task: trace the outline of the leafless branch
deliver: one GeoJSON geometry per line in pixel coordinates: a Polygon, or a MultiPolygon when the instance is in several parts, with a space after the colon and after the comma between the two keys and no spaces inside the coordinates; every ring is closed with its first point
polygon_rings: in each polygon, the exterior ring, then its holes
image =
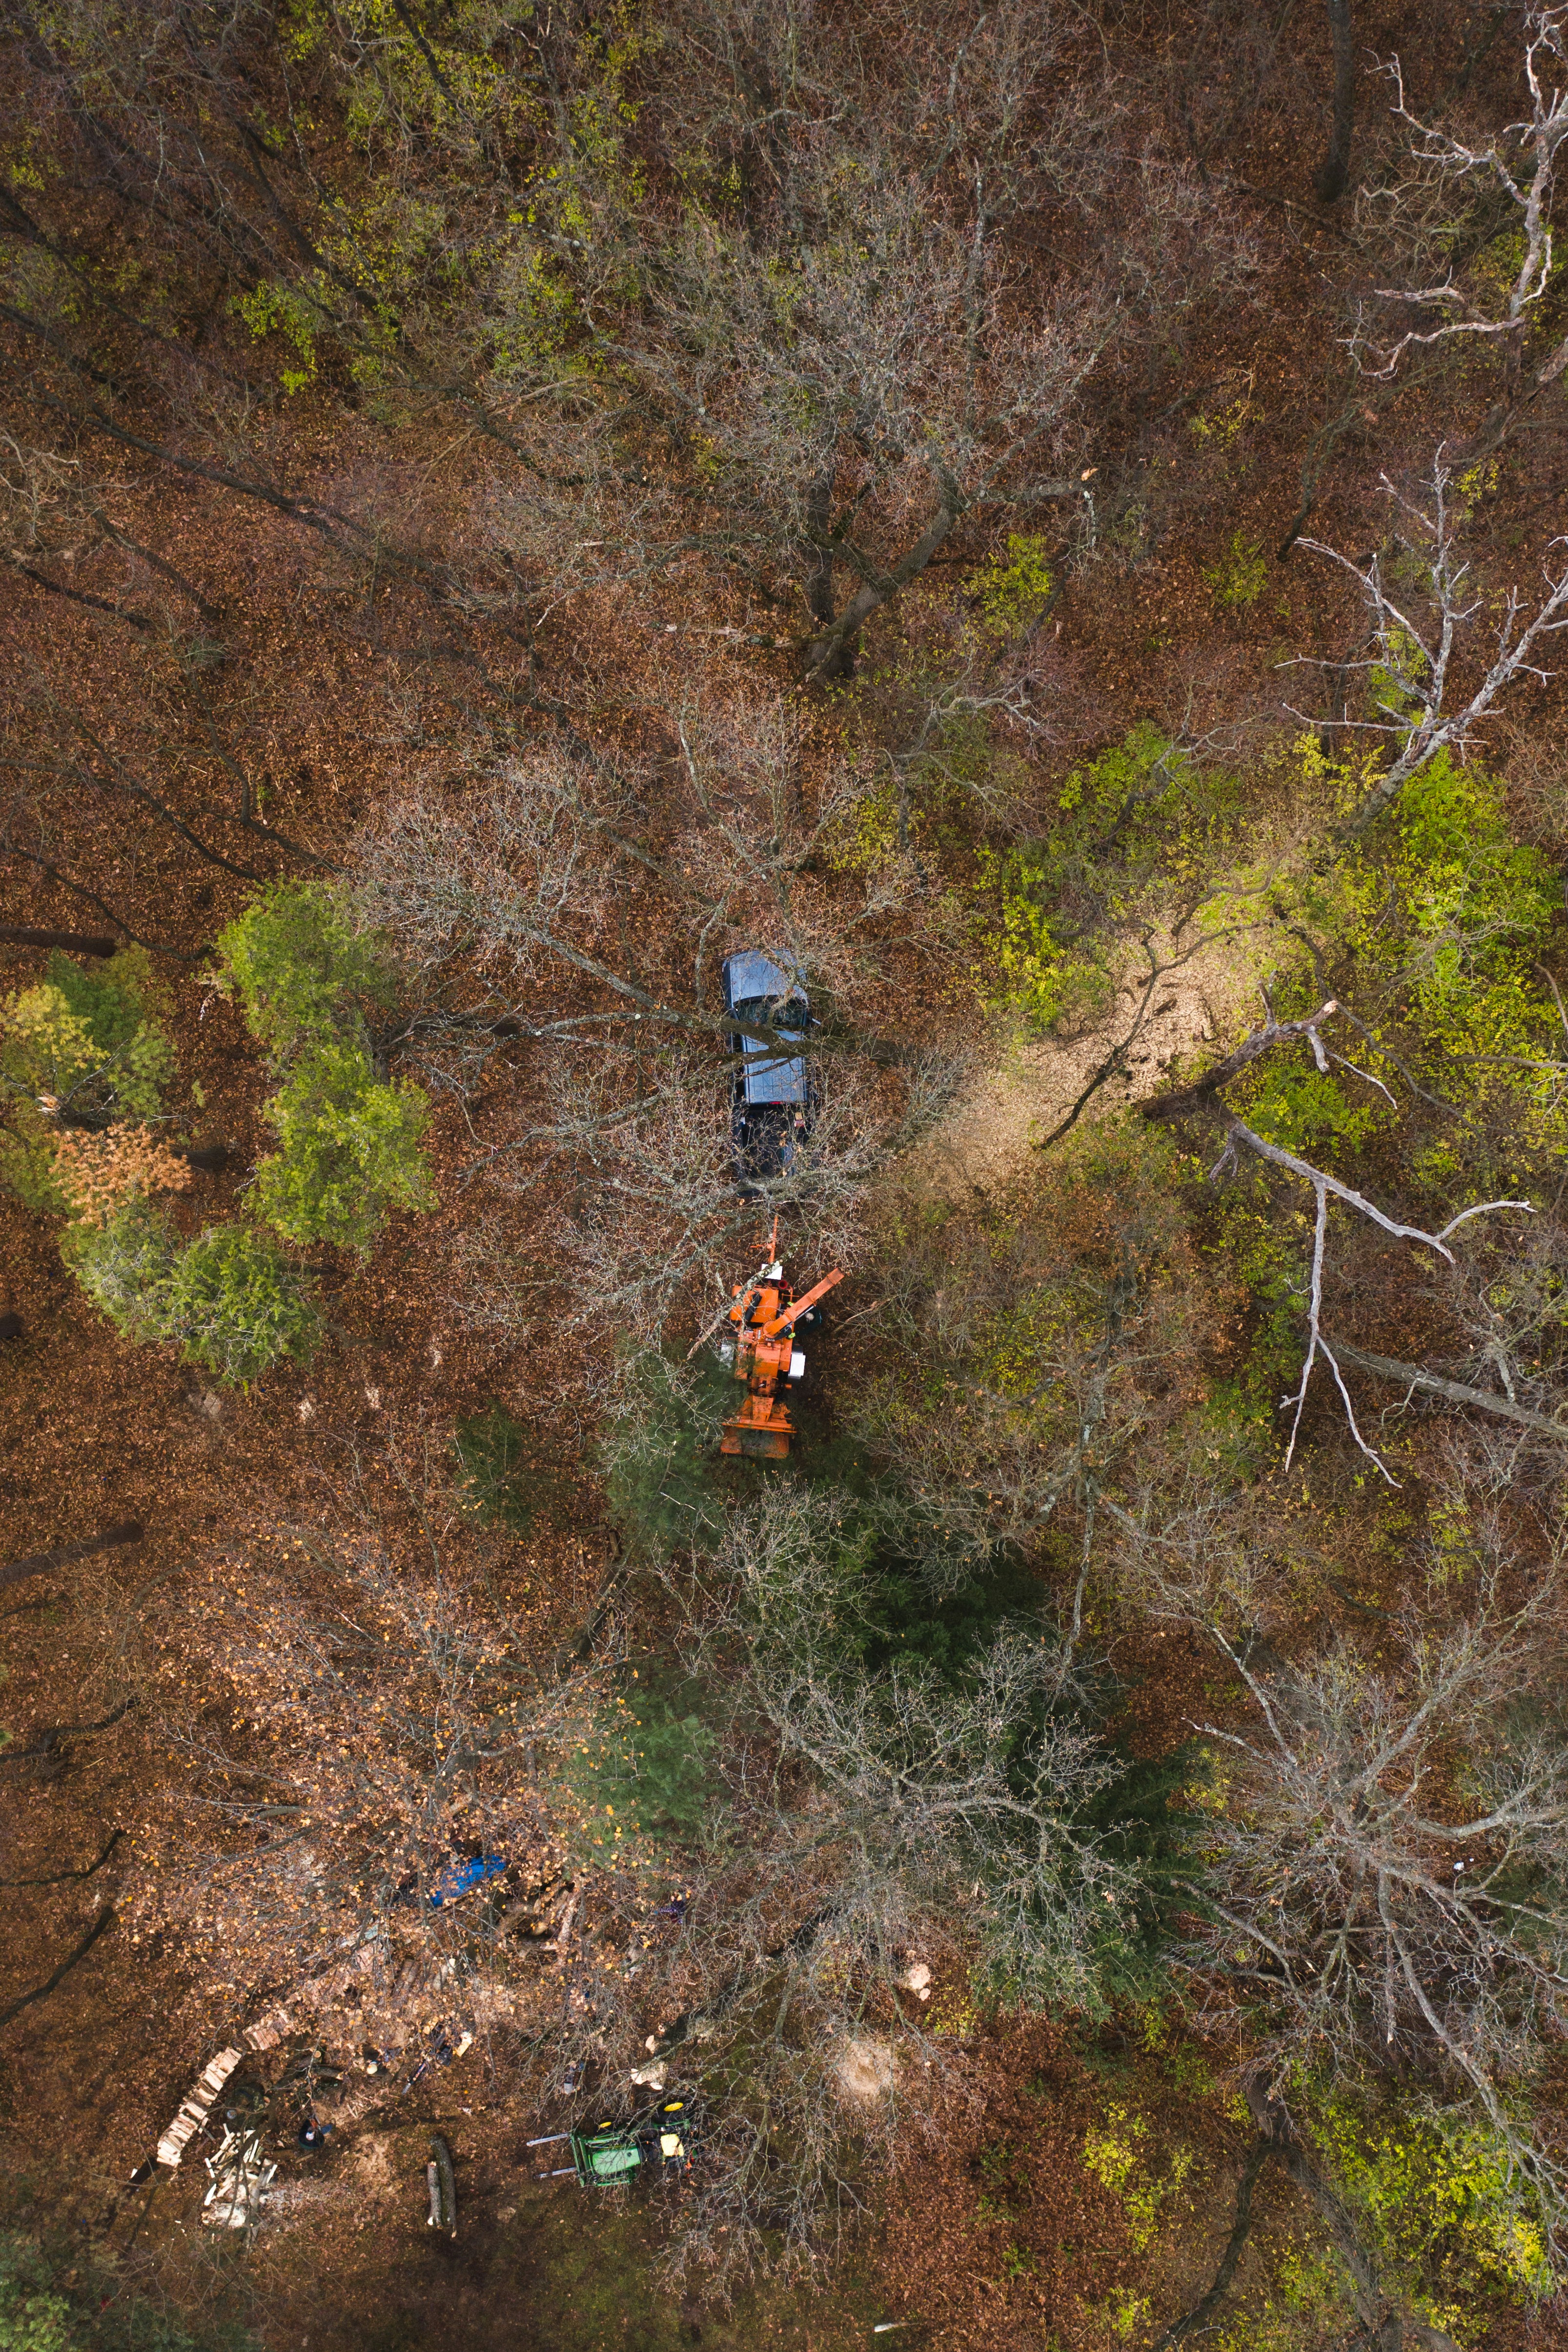
{"type": "MultiPolygon", "coordinates": [[[[1397,748],[1385,772],[1336,826],[1336,838],[1354,841],[1392,803],[1406,782],[1444,746],[1464,751],[1504,688],[1521,676],[1544,680],[1550,676],[1532,657],[1543,640],[1568,627],[1568,561],[1556,572],[1543,562],[1544,591],[1531,612],[1517,586],[1508,589],[1497,626],[1495,656],[1481,681],[1459,709],[1445,709],[1454,657],[1466,630],[1484,602],[1456,547],[1454,516],[1447,496],[1452,474],[1440,447],[1430,476],[1428,505],[1412,504],[1385,476],[1382,486],[1413,531],[1429,617],[1410,600],[1396,604],[1386,583],[1381,553],[1364,568],[1325,543],[1305,539],[1300,543],[1338,565],[1357,582],[1368,608],[1377,650],[1374,658],[1354,667],[1378,673],[1378,718],[1345,722],[1393,738],[1397,748]]],[[[1568,547],[1568,541],[1553,540],[1548,552],[1568,547]]]]}
{"type": "Polygon", "coordinates": [[[1333,1372],[1354,1443],[1391,1486],[1398,1486],[1385,1462],[1361,1433],[1336,1357],[1320,1328],[1329,1195],[1333,1195],[1392,1236],[1419,1243],[1453,1264],[1448,1239],[1471,1218],[1511,1208],[1532,1214],[1532,1203],[1508,1199],[1472,1206],[1461,1212],[1436,1234],[1396,1221],[1354,1189],[1260,1136],[1238,1118],[1227,1118],[1227,1148],[1210,1175],[1218,1175],[1239,1145],[1311,1184],[1317,1202],[1308,1298],[1309,1334],[1307,1352],[1297,1392],[1283,1402],[1296,1406],[1285,1457],[1287,1468],[1291,1461],[1312,1368],[1320,1355],[1333,1372]]]}
{"type": "MultiPolygon", "coordinates": [[[[1463,338],[1516,338],[1515,352],[1552,277],[1553,242],[1551,217],[1557,156],[1568,131],[1568,9],[1536,0],[1525,10],[1523,67],[1530,101],[1529,115],[1508,125],[1500,140],[1479,149],[1419,119],[1406,106],[1403,72],[1397,56],[1385,68],[1396,93],[1391,111],[1411,132],[1414,163],[1447,189],[1480,182],[1499,193],[1514,210],[1521,248],[1501,317],[1489,316],[1451,277],[1433,286],[1376,289],[1376,299],[1409,310],[1449,312],[1441,324],[1410,328],[1390,343],[1360,319],[1349,344],[1360,368],[1375,378],[1391,378],[1408,350],[1463,338]],[[1505,142],[1516,142],[1511,155],[1505,152],[1505,142]],[[1548,78],[1562,73],[1561,87],[1548,78]]],[[[1537,381],[1543,386],[1568,367],[1567,338],[1543,363],[1537,381]]]]}

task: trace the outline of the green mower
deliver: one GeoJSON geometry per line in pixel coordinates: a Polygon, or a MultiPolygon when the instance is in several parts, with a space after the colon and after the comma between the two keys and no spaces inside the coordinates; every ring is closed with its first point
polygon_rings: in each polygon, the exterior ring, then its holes
{"type": "Polygon", "coordinates": [[[687,2173],[692,2160],[695,2117],[691,2100],[677,2096],[661,2101],[626,2119],[605,2118],[591,2129],[581,2128],[553,2137],[569,2140],[572,2162],[559,2172],[571,2172],[582,2188],[624,2189],[639,2182],[658,2179],[672,2186],[687,2173]]]}

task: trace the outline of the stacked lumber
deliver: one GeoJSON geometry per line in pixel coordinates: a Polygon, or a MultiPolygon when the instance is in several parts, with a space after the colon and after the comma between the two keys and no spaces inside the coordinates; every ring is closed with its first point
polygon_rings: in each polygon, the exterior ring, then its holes
{"type": "Polygon", "coordinates": [[[240,2043],[222,2049],[203,2070],[157,2147],[157,2162],[178,2168],[187,2144],[206,2122],[219,2092],[246,2054],[269,2051],[298,2030],[298,2008],[317,2009],[340,1995],[355,1974],[367,1972],[374,1963],[371,1948],[366,1944],[339,1968],[298,1990],[289,2004],[276,2007],[242,2033],[240,2043]]]}
{"type": "Polygon", "coordinates": [[[231,2045],[219,2052],[204,2069],[157,2147],[157,2162],[172,2167],[178,2167],[188,2141],[204,2126],[217,2095],[246,2054],[244,2048],[231,2045]]]}

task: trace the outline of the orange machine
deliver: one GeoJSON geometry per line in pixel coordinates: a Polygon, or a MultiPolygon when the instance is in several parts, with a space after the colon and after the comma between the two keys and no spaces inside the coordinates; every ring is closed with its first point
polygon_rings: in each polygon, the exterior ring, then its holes
{"type": "Polygon", "coordinates": [[[768,1245],[769,1260],[747,1285],[735,1287],[728,1320],[736,1327],[734,1340],[722,1352],[732,1355],[735,1378],[747,1383],[747,1394],[737,1413],[725,1420],[720,1449],[723,1454],[780,1461],[788,1455],[793,1427],[780,1383],[801,1376],[805,1359],[795,1348],[793,1326],[843,1277],[835,1268],[797,1301],[776,1258],[777,1219],[768,1245]]]}

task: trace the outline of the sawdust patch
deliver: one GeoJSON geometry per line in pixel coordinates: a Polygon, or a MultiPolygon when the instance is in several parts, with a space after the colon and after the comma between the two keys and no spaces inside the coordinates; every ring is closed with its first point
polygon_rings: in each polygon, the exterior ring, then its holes
{"type": "Polygon", "coordinates": [[[368,2194],[377,2194],[393,2189],[396,2179],[392,2158],[392,2142],[391,2135],[383,2133],[367,2133],[357,2138],[349,2152],[349,2163],[356,2186],[368,2194]]]}
{"type": "Polygon", "coordinates": [[[851,2103],[864,2106],[877,2103],[891,2092],[896,2073],[896,2055],[891,2043],[877,2037],[851,2038],[844,2042],[834,2069],[841,2095],[851,2103]]]}
{"type": "Polygon", "coordinates": [[[258,2226],[277,2234],[304,2226],[319,2224],[329,2209],[344,2206],[351,2200],[352,2191],[348,2181],[323,2179],[298,2179],[275,2181],[260,2209],[258,2226]]]}

